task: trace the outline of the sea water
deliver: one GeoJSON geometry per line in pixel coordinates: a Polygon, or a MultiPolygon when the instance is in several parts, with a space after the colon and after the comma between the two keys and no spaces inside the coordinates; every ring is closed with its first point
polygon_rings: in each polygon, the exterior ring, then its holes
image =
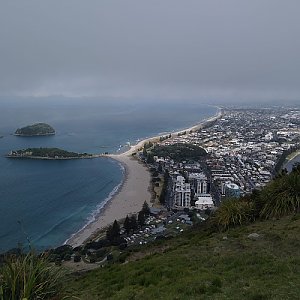
{"type": "Polygon", "coordinates": [[[0,159],[0,253],[21,244],[25,246],[29,243],[37,249],[44,249],[58,246],[93,219],[107,201],[111,198],[123,179],[123,169],[116,161],[106,158],[80,160],[48,161],[50,160],[11,159],[4,157],[10,150],[23,149],[30,147],[59,147],[70,151],[94,153],[101,153],[105,152],[116,153],[125,150],[128,143],[134,144],[140,139],[152,136],[164,132],[170,132],[188,127],[197,123],[217,113],[217,108],[192,101],[164,101],[145,100],[141,101],[121,99],[117,100],[105,99],[68,99],[57,97],[53,98],[10,98],[0,99],[0,137],[0,159]],[[46,122],[55,128],[56,136],[40,137],[19,137],[12,135],[16,129],[37,122],[46,122]]]}

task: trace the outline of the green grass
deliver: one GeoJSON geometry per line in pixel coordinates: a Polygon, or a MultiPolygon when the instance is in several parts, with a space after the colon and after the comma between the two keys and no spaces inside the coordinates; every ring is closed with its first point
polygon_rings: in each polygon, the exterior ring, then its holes
{"type": "MultiPolygon", "coordinates": [[[[275,221],[271,220],[258,222],[245,226],[233,228],[224,233],[212,233],[204,228],[197,228],[183,234],[176,238],[143,247],[138,252],[140,259],[123,264],[114,264],[80,275],[71,274],[65,284],[66,294],[76,296],[82,299],[205,299],[299,299],[300,291],[300,216],[294,216],[275,221]],[[247,237],[250,233],[259,233],[261,237],[253,241],[247,237]]],[[[137,255],[136,251],[132,255],[137,255]]],[[[130,255],[127,259],[131,259],[130,255]]]]}

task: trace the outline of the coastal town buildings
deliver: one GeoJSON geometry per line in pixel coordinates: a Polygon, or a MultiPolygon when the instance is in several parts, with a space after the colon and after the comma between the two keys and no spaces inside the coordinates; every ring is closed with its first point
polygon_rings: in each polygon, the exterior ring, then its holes
{"type": "Polygon", "coordinates": [[[207,194],[208,192],[208,185],[207,176],[203,173],[190,173],[188,177],[191,185],[191,189],[195,195],[207,194]]]}
{"type": "Polygon", "coordinates": [[[228,182],[226,183],[225,184],[225,197],[228,198],[239,198],[240,196],[240,188],[237,184],[229,182],[228,182]]]}
{"type": "MultiPolygon", "coordinates": [[[[199,130],[188,132],[184,135],[177,135],[160,142],[161,145],[169,145],[180,143],[196,145],[205,149],[208,154],[204,161],[191,163],[183,161],[175,163],[167,157],[159,157],[158,160],[162,161],[166,169],[171,171],[184,172],[187,179],[173,196],[175,200],[174,205],[185,207],[195,207],[199,196],[210,193],[216,206],[224,197],[239,197],[251,192],[255,189],[260,189],[267,184],[281,167],[286,156],[300,147],[300,110],[284,108],[252,109],[244,109],[226,108],[219,119],[199,130]],[[186,188],[188,191],[190,202],[183,200],[186,188]],[[189,188],[184,186],[189,183],[189,188]]],[[[198,208],[203,206],[198,201],[198,208]]]]}
{"type": "Polygon", "coordinates": [[[195,208],[199,210],[203,210],[210,209],[214,208],[214,203],[211,195],[209,194],[204,194],[202,195],[197,197],[197,201],[195,203],[195,208]]]}
{"type": "Polygon", "coordinates": [[[186,183],[185,178],[182,176],[177,176],[175,181],[174,182],[174,193],[175,205],[176,207],[185,208],[189,208],[191,203],[190,204],[191,198],[191,191],[190,184],[188,183],[186,183]]]}

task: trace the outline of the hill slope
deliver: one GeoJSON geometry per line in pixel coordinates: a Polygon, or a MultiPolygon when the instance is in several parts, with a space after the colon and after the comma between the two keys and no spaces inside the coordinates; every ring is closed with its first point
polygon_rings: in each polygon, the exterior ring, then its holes
{"type": "Polygon", "coordinates": [[[280,220],[259,221],[252,224],[231,229],[225,233],[213,233],[202,224],[202,228],[196,228],[175,239],[164,241],[142,248],[137,252],[132,252],[126,264],[115,264],[83,274],[71,275],[66,283],[67,293],[85,299],[226,299],[299,299],[300,291],[300,215],[284,217],[280,220]],[[253,233],[257,233],[259,237],[247,237],[253,233]]]}

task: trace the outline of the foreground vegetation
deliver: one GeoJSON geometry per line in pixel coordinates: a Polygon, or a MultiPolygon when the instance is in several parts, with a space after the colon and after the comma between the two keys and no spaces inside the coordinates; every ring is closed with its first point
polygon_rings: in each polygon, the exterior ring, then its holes
{"type": "Polygon", "coordinates": [[[0,269],[0,300],[15,300],[26,299],[30,300],[45,299],[54,299],[54,297],[59,295],[61,289],[63,274],[62,270],[50,264],[46,258],[36,256],[34,253],[30,252],[28,254],[12,255],[6,257],[3,264],[0,269]]]}
{"type": "Polygon", "coordinates": [[[127,259],[131,263],[119,264],[115,263],[103,268],[95,270],[85,274],[72,274],[66,283],[67,294],[77,296],[81,299],[219,299],[299,299],[300,289],[300,237],[299,233],[300,223],[300,218],[290,216],[279,220],[260,221],[250,225],[231,229],[225,233],[213,233],[204,226],[196,228],[175,239],[164,241],[133,251],[127,259]],[[250,238],[252,233],[257,233],[254,238],[250,238]]]}

